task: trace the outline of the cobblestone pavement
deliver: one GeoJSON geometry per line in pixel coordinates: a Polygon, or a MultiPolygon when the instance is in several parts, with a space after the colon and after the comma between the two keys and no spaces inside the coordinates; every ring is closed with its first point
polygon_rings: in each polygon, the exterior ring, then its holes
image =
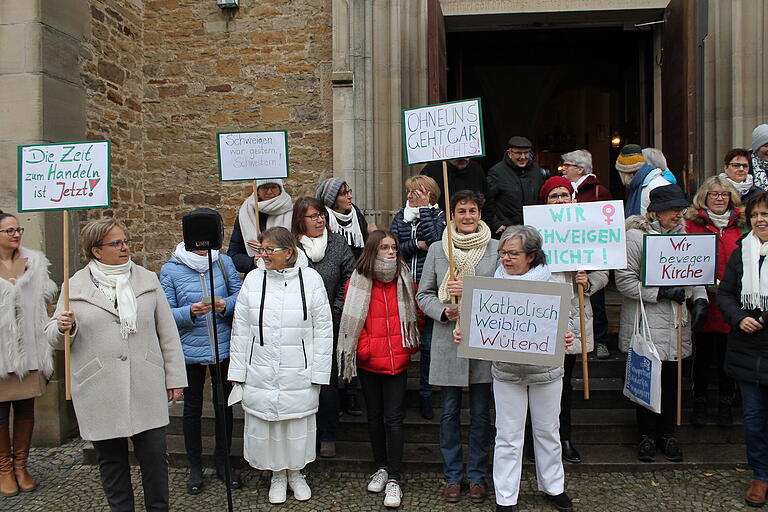
{"type": "MultiPolygon", "coordinates": [[[[571,473],[566,475],[566,484],[577,511],[604,512],[638,511],[659,512],[686,511],[727,511],[750,510],[743,502],[742,496],[751,479],[751,472],[740,468],[723,470],[688,470],[618,473],[571,473]]],[[[9,498],[0,496],[0,511],[44,512],[109,511],[100,486],[97,467],[82,464],[81,452],[82,442],[75,441],[61,447],[34,449],[31,455],[31,470],[40,483],[36,491],[9,498]]],[[[233,492],[234,511],[314,512],[383,511],[383,496],[370,494],[365,491],[368,475],[357,473],[322,473],[309,470],[308,477],[314,496],[308,503],[295,502],[290,494],[287,502],[279,506],[269,505],[267,498],[269,477],[256,471],[243,471],[244,488],[233,492]]],[[[494,511],[492,500],[482,505],[471,505],[465,492],[462,502],[454,505],[446,504],[439,498],[442,487],[441,475],[434,473],[407,474],[403,483],[404,499],[400,511],[437,512],[494,511]]],[[[206,474],[204,491],[198,496],[188,496],[185,491],[186,471],[182,468],[171,468],[171,510],[213,512],[226,511],[226,490],[213,474],[206,474]]],[[[519,512],[550,511],[555,509],[537,493],[534,472],[525,470],[519,504],[519,512]]],[[[137,505],[142,505],[138,469],[134,468],[133,475],[137,496],[137,505]]]]}

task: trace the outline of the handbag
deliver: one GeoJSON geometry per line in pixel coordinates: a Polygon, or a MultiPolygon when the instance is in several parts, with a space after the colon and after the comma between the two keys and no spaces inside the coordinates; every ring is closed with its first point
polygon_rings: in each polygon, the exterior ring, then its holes
{"type": "Polygon", "coordinates": [[[642,287],[638,284],[639,299],[635,327],[627,356],[623,394],[632,401],[643,406],[656,413],[661,413],[661,373],[662,363],[658,353],[651,339],[650,329],[642,298],[642,287]]]}

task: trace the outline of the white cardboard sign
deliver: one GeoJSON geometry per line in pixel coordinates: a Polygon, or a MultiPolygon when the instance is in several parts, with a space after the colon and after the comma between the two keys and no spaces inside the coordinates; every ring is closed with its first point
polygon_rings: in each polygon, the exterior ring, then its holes
{"type": "Polygon", "coordinates": [[[433,161],[484,156],[484,149],[481,106],[479,99],[466,100],[432,105],[402,111],[402,122],[403,140],[407,165],[433,161]]]}
{"type": "Polygon", "coordinates": [[[271,178],[287,178],[289,174],[288,159],[287,131],[277,131],[223,132],[217,134],[217,142],[220,180],[225,181],[266,179],[271,178]]]}
{"type": "Polygon", "coordinates": [[[716,284],[717,274],[717,234],[646,234],[643,238],[643,286],[681,286],[712,285],[716,284]]]}
{"type": "Polygon", "coordinates": [[[574,203],[528,206],[523,207],[524,223],[535,227],[541,234],[543,241],[542,248],[546,255],[549,268],[553,272],[582,270],[621,269],[626,268],[626,240],[623,205],[622,201],[605,201],[601,202],[574,203]]]}
{"type": "Polygon", "coordinates": [[[18,146],[18,212],[54,210],[63,210],[89,208],[101,208],[110,206],[110,141],[89,141],[79,142],[18,146]]]}

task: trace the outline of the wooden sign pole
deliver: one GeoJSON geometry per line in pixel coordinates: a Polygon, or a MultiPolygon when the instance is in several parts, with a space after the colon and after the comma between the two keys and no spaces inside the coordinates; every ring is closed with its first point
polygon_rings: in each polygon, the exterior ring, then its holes
{"type": "Polygon", "coordinates": [[[677,353],[678,357],[677,374],[677,408],[676,423],[678,427],[682,424],[682,316],[683,310],[682,312],[683,304],[677,304],[677,315],[678,319],[677,326],[677,353]]]}
{"type": "Polygon", "coordinates": [[[253,180],[253,191],[255,208],[255,212],[256,234],[260,233],[259,209],[258,204],[259,200],[257,190],[257,180],[253,180]]]}
{"type": "Polygon", "coordinates": [[[584,399],[589,401],[589,378],[588,367],[587,336],[584,305],[585,298],[584,293],[584,286],[580,284],[578,285],[579,303],[579,315],[581,340],[582,368],[584,383],[584,399]]]}
{"type": "MultiPolygon", "coordinates": [[[[450,199],[449,194],[447,161],[443,160],[442,164],[444,187],[443,193],[445,204],[445,213],[447,226],[448,246],[448,252],[447,256],[449,263],[449,270],[450,280],[455,280],[455,272],[453,256],[452,231],[451,224],[450,199]]],[[[451,303],[456,305],[456,297],[451,295],[451,303]]]]}
{"type": "MultiPolygon", "coordinates": [[[[64,297],[64,311],[69,311],[70,306],[69,293],[69,214],[68,210],[63,210],[63,274],[62,293],[64,297]]],[[[70,346],[71,342],[70,335],[70,329],[67,329],[64,334],[65,370],[65,400],[71,400],[71,355],[70,346]]]]}

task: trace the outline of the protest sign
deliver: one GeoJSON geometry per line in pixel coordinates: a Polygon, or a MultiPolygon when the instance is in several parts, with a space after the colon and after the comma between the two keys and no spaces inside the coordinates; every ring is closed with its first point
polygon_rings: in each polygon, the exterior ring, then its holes
{"type": "Polygon", "coordinates": [[[554,272],[583,270],[620,269],[626,268],[626,241],[622,201],[605,201],[601,202],[574,203],[528,206],[523,206],[524,224],[534,226],[541,234],[549,268],[554,272]]]}
{"type": "Polygon", "coordinates": [[[18,146],[18,211],[21,212],[110,207],[110,141],[88,141],[65,143],[18,146]]]}
{"type": "Polygon", "coordinates": [[[220,180],[224,181],[247,180],[254,180],[272,178],[287,178],[289,174],[288,160],[287,131],[276,131],[222,132],[217,133],[217,145],[220,180]]]}
{"type": "Polygon", "coordinates": [[[479,98],[419,107],[402,111],[402,121],[403,143],[407,165],[433,161],[484,156],[484,148],[481,107],[479,98]]]}
{"type": "Polygon", "coordinates": [[[716,284],[717,272],[717,234],[646,234],[643,238],[643,286],[681,286],[712,285],[716,284]]]}
{"type": "Polygon", "coordinates": [[[458,355],[467,358],[537,365],[562,366],[564,355],[564,338],[567,330],[571,297],[571,287],[563,283],[543,282],[468,276],[463,278],[464,290],[462,296],[460,325],[463,339],[458,348],[458,355]]]}

